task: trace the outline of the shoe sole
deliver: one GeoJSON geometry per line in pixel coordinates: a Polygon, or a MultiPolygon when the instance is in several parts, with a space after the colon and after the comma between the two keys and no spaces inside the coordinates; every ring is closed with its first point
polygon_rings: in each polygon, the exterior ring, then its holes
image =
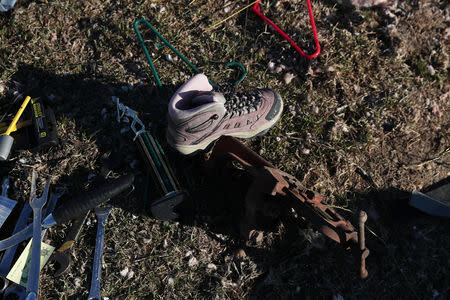
{"type": "MultiPolygon", "coordinates": [[[[226,136],[230,136],[245,139],[249,139],[266,134],[276,123],[280,118],[283,111],[283,102],[281,96],[277,94],[281,102],[281,106],[280,110],[276,116],[261,127],[256,130],[247,132],[239,132],[228,134],[223,134],[226,136]]],[[[205,152],[205,150],[210,148],[210,144],[217,140],[221,136],[208,139],[199,144],[193,145],[180,145],[172,144],[169,139],[167,139],[170,146],[175,149],[179,152],[184,155],[194,155],[198,153],[205,152]]]]}

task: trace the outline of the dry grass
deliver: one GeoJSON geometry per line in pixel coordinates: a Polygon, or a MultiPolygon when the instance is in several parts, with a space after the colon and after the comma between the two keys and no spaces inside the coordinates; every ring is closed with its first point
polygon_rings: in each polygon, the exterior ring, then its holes
{"type": "MultiPolygon", "coordinates": [[[[444,1],[410,1],[386,8],[359,10],[341,6],[332,0],[312,1],[322,52],[316,60],[306,61],[248,10],[213,29],[213,25],[248,3],[244,1],[18,1],[14,11],[0,17],[0,106],[7,111],[18,94],[43,97],[55,107],[61,141],[60,146],[38,154],[26,151],[13,153],[11,162],[0,166],[3,175],[9,173],[15,184],[15,197],[23,202],[27,198],[30,166],[37,166],[41,176],[52,174],[54,185],[66,185],[71,193],[87,187],[89,175],[99,173],[100,159],[106,155],[117,162],[116,172],[125,174],[139,157],[129,135],[120,133],[110,101],[113,95],[142,113],[144,121],[164,124],[167,97],[158,90],[132,27],[134,20],[144,17],[189,60],[216,82],[224,82],[237,75],[218,63],[238,61],[246,67],[248,75],[238,88],[270,87],[280,92],[285,103],[282,119],[267,135],[252,140],[249,145],[283,170],[296,176],[308,187],[330,197],[332,203],[354,211],[365,208],[369,213],[369,225],[380,238],[370,236],[371,255],[368,260],[369,278],[364,281],[358,279],[353,257],[317,233],[282,220],[266,234],[262,245],[255,245],[239,240],[233,208],[221,205],[219,194],[205,196],[207,180],[200,171],[202,158],[185,160],[184,165],[193,166],[195,180],[192,186],[197,203],[208,206],[218,203],[213,215],[197,217],[194,224],[160,222],[152,219],[143,208],[142,196],[145,179],[140,175],[136,192],[127,198],[116,199],[116,207],[107,224],[101,294],[111,299],[250,298],[328,298],[338,295],[349,298],[445,299],[449,295],[448,222],[418,215],[407,209],[406,202],[410,190],[425,188],[448,177],[450,161],[445,151],[450,144],[449,25],[449,5],[444,1]],[[285,66],[281,72],[272,74],[267,67],[269,62],[285,66]],[[289,72],[296,76],[290,84],[284,83],[283,76],[289,72]],[[235,256],[239,248],[247,253],[242,259],[235,256]],[[119,273],[126,268],[134,273],[128,277],[119,273]]],[[[93,214],[74,251],[73,266],[68,274],[55,279],[49,267],[43,269],[41,285],[42,299],[62,299],[88,296],[96,226],[93,214]]],[[[306,6],[295,1],[263,1],[263,11],[311,52],[313,46],[306,6]]],[[[144,36],[168,95],[193,73],[178,61],[167,63],[168,48],[157,50],[152,42],[154,36],[146,30],[144,36]]],[[[55,246],[62,241],[66,226],[50,230],[47,240],[55,246]]],[[[227,195],[238,203],[243,191],[227,195]]],[[[138,162],[136,170],[144,170],[138,162]]]]}

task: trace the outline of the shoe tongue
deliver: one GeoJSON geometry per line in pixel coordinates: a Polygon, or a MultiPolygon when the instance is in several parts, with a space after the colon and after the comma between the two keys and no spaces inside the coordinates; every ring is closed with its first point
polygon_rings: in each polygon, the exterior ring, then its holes
{"type": "Polygon", "coordinates": [[[191,99],[192,104],[195,106],[213,102],[216,102],[224,104],[225,103],[225,99],[223,95],[219,93],[210,91],[212,92],[202,92],[198,93],[195,97],[191,99]]]}

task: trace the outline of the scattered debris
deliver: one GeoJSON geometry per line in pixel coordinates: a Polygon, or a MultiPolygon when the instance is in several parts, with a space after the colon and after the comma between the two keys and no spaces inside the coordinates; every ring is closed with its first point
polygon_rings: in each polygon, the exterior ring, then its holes
{"type": "Polygon", "coordinates": [[[286,85],[290,84],[292,80],[296,77],[294,74],[290,73],[286,73],[283,78],[286,85]]]}
{"type": "Polygon", "coordinates": [[[191,268],[192,267],[196,266],[198,264],[198,260],[193,256],[189,259],[188,264],[191,268]]]}

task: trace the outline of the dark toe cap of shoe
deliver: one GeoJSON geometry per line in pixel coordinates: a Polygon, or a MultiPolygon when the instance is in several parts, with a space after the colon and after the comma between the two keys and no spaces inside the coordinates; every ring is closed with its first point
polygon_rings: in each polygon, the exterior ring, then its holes
{"type": "Polygon", "coordinates": [[[271,107],[265,118],[265,119],[269,121],[279,116],[279,114],[283,107],[283,102],[281,96],[276,92],[270,89],[262,89],[263,97],[268,97],[269,99],[273,99],[273,102],[271,107]]]}

